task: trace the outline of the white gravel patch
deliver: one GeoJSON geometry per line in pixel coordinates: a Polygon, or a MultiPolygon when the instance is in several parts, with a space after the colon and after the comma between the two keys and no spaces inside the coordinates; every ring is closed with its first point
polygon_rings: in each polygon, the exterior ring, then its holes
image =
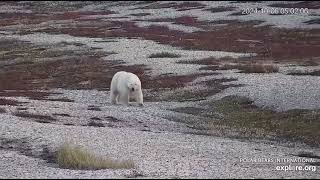
{"type": "Polygon", "coordinates": [[[13,33],[14,32],[6,31],[0,31],[0,34],[3,35],[12,35],[13,33]]]}
{"type": "Polygon", "coordinates": [[[19,23],[14,25],[4,26],[0,28],[4,31],[13,32],[17,32],[29,30],[36,31],[46,30],[48,28],[59,28],[70,27],[74,27],[75,25],[74,21],[72,20],[47,20],[49,21],[42,22],[38,24],[27,24],[19,23]]]}
{"type": "Polygon", "coordinates": [[[250,98],[255,101],[255,104],[261,107],[265,107],[273,109],[279,111],[285,111],[291,109],[320,109],[320,76],[295,76],[287,75],[279,73],[263,74],[256,74],[236,73],[236,71],[229,70],[229,71],[218,71],[224,73],[215,77],[218,78],[238,78],[238,80],[236,81],[229,82],[229,84],[243,84],[246,86],[240,87],[235,87],[229,88],[211,98],[215,99],[219,99],[226,96],[231,95],[235,95],[244,96],[250,98]]]}
{"type": "Polygon", "coordinates": [[[264,43],[262,41],[252,40],[239,39],[235,40],[241,42],[246,42],[259,43],[264,43]]]}
{"type": "Polygon", "coordinates": [[[19,6],[5,5],[1,5],[0,8],[0,13],[32,13],[32,11],[30,10],[25,10],[23,6],[19,6]]]}

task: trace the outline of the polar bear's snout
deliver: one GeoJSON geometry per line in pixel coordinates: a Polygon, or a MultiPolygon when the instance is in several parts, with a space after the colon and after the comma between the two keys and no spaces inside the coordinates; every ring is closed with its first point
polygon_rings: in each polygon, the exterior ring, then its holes
{"type": "Polygon", "coordinates": [[[129,84],[128,87],[128,89],[132,92],[136,91],[134,90],[137,89],[137,85],[135,84],[129,84]]]}

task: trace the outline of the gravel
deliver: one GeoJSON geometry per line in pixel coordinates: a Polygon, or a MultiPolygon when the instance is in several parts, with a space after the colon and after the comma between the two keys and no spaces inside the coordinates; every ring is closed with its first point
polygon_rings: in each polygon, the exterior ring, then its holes
{"type": "Polygon", "coordinates": [[[58,89],[52,92],[59,93],[63,93],[60,95],[54,95],[47,98],[52,99],[66,98],[75,101],[73,102],[66,102],[42,100],[29,100],[28,98],[20,97],[5,98],[16,100],[19,102],[29,102],[23,106],[23,107],[28,109],[23,111],[17,109],[22,107],[13,106],[3,106],[9,113],[18,112],[25,112],[38,115],[54,116],[59,121],[51,123],[63,124],[70,123],[74,125],[86,125],[90,122],[91,118],[97,118],[101,119],[99,122],[111,127],[131,127],[138,130],[145,130],[159,132],[166,131],[187,132],[191,133],[197,131],[187,127],[182,123],[178,123],[166,118],[174,113],[166,109],[184,106],[181,102],[178,106],[177,103],[145,102],[145,107],[141,108],[136,103],[131,106],[111,105],[109,98],[109,92],[90,90],[68,90],[58,89]],[[90,107],[95,107],[102,111],[90,110],[90,107]],[[56,116],[53,114],[66,114],[70,116],[56,116]]]}
{"type": "Polygon", "coordinates": [[[1,150],[0,161],[0,178],[7,178],[21,177],[28,178],[93,178],[114,177],[118,178],[132,176],[136,174],[141,174],[145,177],[160,178],[181,177],[189,178],[193,177],[198,178],[278,178],[282,177],[291,178],[320,178],[319,170],[313,171],[277,171],[276,166],[290,165],[293,166],[301,165],[305,167],[305,163],[255,163],[243,162],[244,160],[269,158],[275,160],[278,158],[283,159],[299,159],[291,154],[302,152],[307,152],[320,153],[319,150],[302,147],[291,148],[262,143],[245,142],[223,138],[168,132],[159,133],[138,131],[128,128],[115,129],[106,127],[101,128],[74,126],[67,126],[52,124],[44,124],[25,121],[19,118],[4,114],[0,114],[1,119],[0,126],[1,137],[9,139],[27,138],[34,148],[38,148],[43,144],[49,145],[49,147],[54,149],[66,141],[72,142],[97,154],[110,157],[116,159],[132,159],[136,165],[136,169],[124,170],[111,170],[85,171],[62,169],[46,163],[42,159],[31,158],[20,154],[14,151],[1,150]]]}
{"type": "Polygon", "coordinates": [[[256,74],[237,73],[237,71],[231,70],[225,71],[218,71],[223,73],[214,77],[218,79],[223,78],[236,78],[239,80],[225,83],[226,84],[244,84],[245,86],[233,88],[229,88],[220,93],[214,96],[209,100],[215,99],[219,99],[226,96],[231,95],[236,95],[248,97],[252,99],[257,106],[268,108],[279,111],[285,111],[291,109],[320,109],[320,76],[293,76],[279,73],[263,74],[256,74]]]}
{"type": "MultiPolygon", "coordinates": [[[[273,1],[254,3],[256,2],[247,2],[234,4],[230,1],[200,1],[199,3],[206,5],[206,9],[221,7],[235,7],[234,10],[222,12],[212,13],[203,9],[194,9],[182,11],[179,11],[173,8],[147,9],[142,9],[145,5],[130,5],[126,4],[122,5],[112,6],[109,3],[96,5],[89,5],[79,9],[79,11],[98,10],[108,9],[117,12],[116,14],[112,14],[105,16],[88,16],[83,18],[106,18],[106,20],[110,20],[110,18],[117,21],[136,21],[136,24],[140,24],[139,20],[148,20],[162,18],[176,18],[184,16],[191,16],[196,18],[200,21],[207,21],[230,20],[248,21],[255,20],[263,21],[264,22],[258,26],[271,25],[281,28],[297,28],[308,29],[319,28],[320,24],[306,24],[304,22],[318,18],[320,11],[319,9],[308,9],[308,13],[290,13],[279,15],[271,15],[265,12],[253,13],[245,15],[234,16],[230,16],[231,14],[244,11],[244,10],[249,9],[263,8],[271,12],[278,8],[268,6],[275,3],[296,3],[298,2],[283,2],[273,1]],[[150,13],[152,14],[140,17],[130,15],[139,13],[150,13]]],[[[167,26],[177,30],[176,26],[181,26],[178,28],[185,32],[190,32],[201,31],[204,29],[195,29],[192,27],[187,27],[180,25],[175,26],[167,26]]],[[[171,2],[165,1],[167,2],[157,2],[162,4],[171,2]]],[[[183,2],[171,1],[178,4],[183,2]]],[[[150,22],[150,26],[152,24],[156,25],[157,23],[150,22]]]]}
{"type": "MultiPolygon", "coordinates": [[[[185,178],[275,178],[283,177],[290,178],[320,178],[319,170],[313,171],[276,171],[277,166],[297,166],[310,167],[305,163],[274,163],[243,162],[244,160],[273,159],[274,161],[278,158],[283,159],[297,160],[296,155],[301,152],[311,152],[319,155],[319,149],[297,144],[293,146],[283,146],[266,141],[256,141],[236,140],[225,138],[197,135],[195,131],[182,124],[162,118],[174,113],[165,109],[190,106],[193,102],[184,103],[164,102],[146,102],[145,107],[110,105],[109,100],[109,93],[95,90],[69,90],[57,89],[53,92],[63,93],[52,95],[47,98],[69,98],[75,102],[66,102],[39,100],[30,100],[24,97],[15,97],[7,98],[30,103],[23,105],[28,108],[26,112],[49,115],[56,113],[63,113],[68,114],[72,117],[56,117],[59,121],[47,124],[35,122],[31,119],[17,117],[9,114],[15,111],[17,107],[3,106],[9,113],[0,114],[0,137],[6,139],[25,139],[31,146],[33,151],[38,151],[45,145],[52,149],[57,149],[63,142],[71,142],[87,149],[96,154],[120,160],[132,159],[135,163],[135,169],[123,170],[110,170],[86,171],[62,169],[41,159],[24,155],[14,150],[0,149],[0,178],[12,178],[16,177],[31,178],[121,178],[134,177],[141,175],[145,178],[172,178],[176,177],[185,178]],[[120,128],[82,126],[80,122],[87,122],[92,117],[98,117],[102,119],[110,115],[126,124],[120,128]],[[86,110],[90,106],[98,107],[103,111],[96,111],[86,110]],[[66,122],[74,122],[75,126],[64,126],[66,122]]],[[[312,162],[317,159],[306,159],[312,162]]]]}
{"type": "Polygon", "coordinates": [[[5,5],[1,5],[0,8],[0,13],[32,13],[32,11],[30,10],[25,10],[23,6],[19,6],[5,5]]]}
{"type": "MultiPolygon", "coordinates": [[[[313,170],[277,170],[277,166],[312,167],[306,163],[251,162],[258,159],[285,160],[297,160],[299,152],[307,152],[319,155],[320,150],[300,144],[288,145],[281,145],[267,141],[259,141],[239,140],[220,137],[197,135],[197,130],[190,128],[185,124],[174,121],[168,117],[178,114],[182,118],[193,118],[193,116],[167,110],[180,107],[192,107],[197,105],[193,102],[145,102],[145,107],[112,105],[109,102],[109,92],[92,90],[72,90],[56,89],[52,91],[63,93],[48,98],[68,98],[74,102],[66,102],[42,100],[32,100],[25,97],[4,97],[27,103],[22,106],[0,106],[7,111],[0,114],[0,139],[26,139],[33,151],[39,151],[44,146],[54,150],[65,142],[72,142],[97,154],[115,159],[123,160],[132,159],[136,165],[135,169],[121,170],[103,170],[91,171],[62,169],[41,159],[26,155],[13,149],[0,148],[0,178],[133,178],[137,177],[150,178],[292,178],[320,178],[319,166],[312,166],[313,170]],[[13,112],[22,112],[55,117],[58,121],[47,123],[37,123],[34,119],[14,116],[13,112]],[[94,127],[86,125],[93,119],[106,126],[102,127],[94,127]],[[53,114],[64,114],[70,116],[59,116],[53,114]],[[93,108],[101,111],[89,110],[93,108]],[[67,123],[74,126],[66,126],[67,123]]],[[[43,33],[37,33],[25,35],[11,34],[19,28],[41,29],[50,26],[55,27],[70,23],[70,21],[51,21],[36,25],[13,25],[1,29],[7,31],[0,31],[0,38],[11,38],[34,43],[40,45],[55,45],[62,42],[85,44],[80,47],[69,46],[69,50],[86,50],[90,48],[99,48],[103,51],[117,53],[106,56],[104,60],[121,60],[128,64],[144,64],[152,68],[150,73],[155,76],[166,73],[173,73],[177,75],[183,75],[197,72],[201,65],[177,64],[176,61],[197,60],[210,57],[219,58],[229,56],[236,58],[247,56],[255,56],[255,54],[214,51],[189,51],[167,45],[162,45],[152,41],[139,39],[112,38],[112,39],[78,37],[62,34],[58,35],[43,33]],[[167,52],[179,54],[181,58],[148,58],[152,53],[167,52]]],[[[217,71],[223,73],[219,75],[201,77],[188,84],[186,89],[199,88],[205,88],[196,83],[214,78],[237,78],[238,81],[227,82],[232,84],[237,83],[247,85],[240,87],[227,89],[208,100],[218,99],[228,95],[237,95],[246,96],[253,99],[258,106],[273,108],[279,111],[298,108],[303,109],[320,109],[319,77],[301,76],[291,76],[279,73],[267,74],[246,74],[233,71],[217,71]]],[[[85,11],[109,9],[117,13],[103,16],[84,16],[83,19],[94,18],[100,18],[104,20],[119,20],[124,21],[147,20],[158,18],[174,18],[191,15],[202,21],[227,20],[237,19],[242,21],[255,20],[261,20],[266,21],[262,25],[270,24],[278,27],[291,28],[319,28],[318,24],[308,25],[302,22],[316,18],[319,13],[318,9],[313,11],[308,15],[293,15],[271,16],[267,14],[254,14],[242,16],[228,16],[233,13],[246,8],[266,7],[275,2],[248,3],[213,2],[200,2],[210,8],[220,6],[238,6],[234,11],[215,13],[201,9],[178,11],[172,8],[152,9],[138,9],[144,5],[135,5],[133,1],[118,7],[119,2],[102,2],[82,7],[77,11],[85,11]],[[151,13],[151,15],[140,17],[129,15],[138,13],[151,13]]],[[[166,26],[172,29],[188,32],[200,31],[204,29],[169,23],[147,22],[136,21],[138,26],[146,26],[154,24],[166,26]]],[[[16,6],[0,5],[0,12],[11,13],[31,13],[32,11],[23,6],[16,6]]],[[[51,2],[42,2],[50,7],[55,7],[59,5],[51,2]]],[[[289,71],[286,67],[281,69],[281,73],[289,71]]],[[[306,158],[306,160],[314,162],[316,159],[306,158]]],[[[239,39],[239,41],[256,41],[239,39]]]]}
{"type": "Polygon", "coordinates": [[[86,45],[83,49],[92,48],[102,48],[98,51],[114,52],[103,59],[107,60],[120,60],[125,62],[130,65],[139,64],[143,64],[152,68],[151,75],[156,76],[161,74],[172,73],[178,75],[184,75],[198,72],[198,69],[203,66],[188,64],[177,64],[178,61],[194,60],[198,60],[211,57],[217,58],[228,57],[237,58],[257,55],[254,53],[240,53],[217,51],[206,51],[188,50],[184,50],[181,48],[160,44],[150,40],[118,38],[94,38],[78,37],[62,34],[56,35],[44,33],[32,33],[34,34],[22,35],[0,35],[0,37],[6,38],[17,39],[23,41],[27,41],[39,45],[54,45],[62,42],[73,43],[81,43],[86,45]],[[168,52],[182,56],[179,58],[149,58],[150,55],[156,53],[160,53],[163,52],[168,52]]]}

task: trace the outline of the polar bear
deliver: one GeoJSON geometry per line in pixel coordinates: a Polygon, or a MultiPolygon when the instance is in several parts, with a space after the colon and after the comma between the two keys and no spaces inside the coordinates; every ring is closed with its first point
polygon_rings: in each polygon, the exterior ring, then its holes
{"type": "Polygon", "coordinates": [[[136,75],[132,73],[123,71],[119,71],[113,76],[110,87],[110,95],[111,103],[116,105],[119,101],[121,103],[119,104],[129,105],[129,102],[130,98],[136,99],[134,100],[139,103],[140,106],[143,106],[143,96],[141,88],[141,82],[137,75],[136,75]]]}

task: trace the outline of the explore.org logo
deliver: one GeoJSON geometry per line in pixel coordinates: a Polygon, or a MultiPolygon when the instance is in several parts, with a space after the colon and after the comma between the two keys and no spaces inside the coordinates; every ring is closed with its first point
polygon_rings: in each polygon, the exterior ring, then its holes
{"type": "Polygon", "coordinates": [[[275,169],[279,171],[311,171],[315,172],[317,169],[317,167],[312,165],[292,165],[292,163],[314,163],[316,162],[315,159],[309,158],[258,158],[254,157],[256,158],[240,158],[240,162],[243,163],[263,164],[276,164],[276,165],[275,169]],[[288,164],[290,165],[285,165],[288,164]]]}
{"type": "Polygon", "coordinates": [[[293,165],[289,165],[287,166],[276,166],[276,170],[283,171],[311,171],[315,172],[316,170],[316,166],[310,166],[312,165],[306,166],[299,166],[293,165]]]}

